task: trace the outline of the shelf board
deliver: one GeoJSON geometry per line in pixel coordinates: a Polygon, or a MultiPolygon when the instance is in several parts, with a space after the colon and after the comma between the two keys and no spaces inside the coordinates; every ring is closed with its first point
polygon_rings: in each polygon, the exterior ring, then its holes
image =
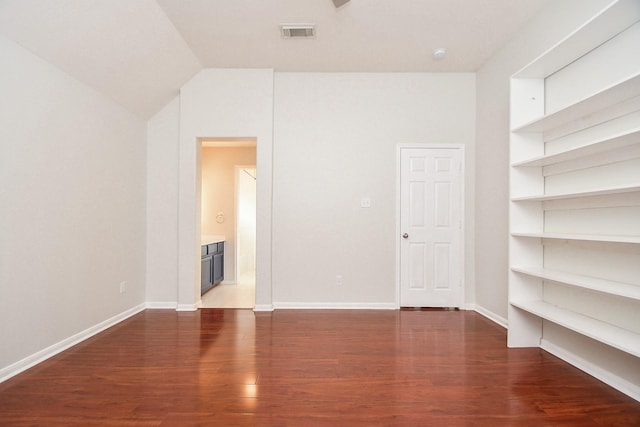
{"type": "Polygon", "coordinates": [[[640,19],[640,4],[635,0],[619,0],[608,7],[541,55],[513,75],[517,78],[545,78],[592,50],[594,46],[599,46],[633,24],[640,19]]]}
{"type": "Polygon", "coordinates": [[[527,167],[546,166],[591,155],[600,153],[638,143],[640,140],[640,127],[635,128],[609,138],[597,140],[583,146],[572,149],[548,155],[541,156],[527,160],[513,163],[512,167],[527,167]]]}
{"type": "Polygon", "coordinates": [[[511,233],[511,236],[516,237],[551,239],[585,241],[599,242],[620,243],[640,244],[640,236],[607,235],[592,235],[580,234],[558,233],[511,233]]]}
{"type": "Polygon", "coordinates": [[[518,133],[535,132],[544,132],[558,127],[562,125],[581,118],[601,110],[606,106],[611,106],[640,95],[640,74],[637,74],[628,79],[613,85],[565,108],[555,112],[548,114],[512,129],[512,132],[518,133]]]}
{"type": "Polygon", "coordinates": [[[640,191],[640,184],[635,183],[630,185],[624,186],[607,187],[588,191],[571,193],[549,194],[512,198],[512,201],[516,202],[527,201],[543,201],[575,198],[620,194],[640,191]]]}
{"type": "Polygon", "coordinates": [[[640,358],[640,335],[631,331],[558,307],[543,301],[510,301],[512,305],[547,320],[596,340],[640,358]]]}
{"type": "Polygon", "coordinates": [[[559,271],[551,270],[539,267],[511,267],[512,271],[535,277],[560,283],[567,285],[596,291],[607,294],[619,296],[636,300],[640,300],[640,286],[626,283],[618,282],[581,275],[559,271]]]}

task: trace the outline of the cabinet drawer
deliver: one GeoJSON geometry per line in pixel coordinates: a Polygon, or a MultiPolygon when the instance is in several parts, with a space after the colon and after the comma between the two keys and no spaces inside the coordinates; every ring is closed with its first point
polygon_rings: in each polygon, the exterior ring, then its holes
{"type": "Polygon", "coordinates": [[[213,243],[208,245],[207,246],[207,253],[210,254],[216,253],[218,250],[217,245],[219,244],[217,243],[213,243]]]}
{"type": "Polygon", "coordinates": [[[207,255],[207,247],[208,246],[204,245],[202,246],[201,247],[201,256],[203,256],[207,255]]]}

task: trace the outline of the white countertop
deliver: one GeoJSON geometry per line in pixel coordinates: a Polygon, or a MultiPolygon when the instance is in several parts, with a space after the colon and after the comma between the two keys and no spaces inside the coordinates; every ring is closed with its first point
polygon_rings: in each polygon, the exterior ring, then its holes
{"type": "Polygon", "coordinates": [[[219,235],[204,235],[202,236],[201,237],[201,245],[207,245],[209,244],[221,242],[225,240],[225,236],[219,235]]]}

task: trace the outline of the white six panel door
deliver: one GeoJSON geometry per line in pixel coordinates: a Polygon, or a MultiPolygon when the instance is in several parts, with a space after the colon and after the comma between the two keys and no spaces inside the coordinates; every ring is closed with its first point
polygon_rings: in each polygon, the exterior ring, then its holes
{"type": "Polygon", "coordinates": [[[401,148],[401,194],[400,283],[400,307],[460,307],[462,303],[462,222],[463,218],[462,205],[462,149],[458,148],[401,148]]]}

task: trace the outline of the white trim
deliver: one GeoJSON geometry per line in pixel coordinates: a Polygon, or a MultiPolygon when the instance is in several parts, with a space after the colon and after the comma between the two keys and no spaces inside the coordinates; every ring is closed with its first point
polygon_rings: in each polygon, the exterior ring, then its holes
{"type": "Polygon", "coordinates": [[[466,237],[466,184],[467,175],[466,166],[466,149],[465,144],[429,143],[422,144],[414,143],[401,143],[396,145],[396,245],[396,278],[395,309],[400,309],[401,275],[401,259],[400,255],[401,241],[401,183],[402,179],[401,172],[401,153],[403,149],[421,148],[430,149],[457,149],[461,150],[460,190],[461,225],[460,234],[461,232],[460,262],[461,270],[460,275],[460,281],[461,291],[459,299],[459,307],[465,307],[466,283],[465,252],[467,235],[466,237]]]}
{"type": "Polygon", "coordinates": [[[473,304],[474,308],[470,308],[475,311],[490,320],[506,329],[508,328],[508,320],[505,318],[479,305],[473,304]]]}
{"type": "Polygon", "coordinates": [[[176,309],[176,311],[195,311],[200,307],[198,306],[202,304],[200,299],[198,303],[190,304],[177,304],[176,309]]]}
{"type": "Polygon", "coordinates": [[[152,309],[176,309],[178,304],[177,305],[177,301],[171,301],[165,302],[161,301],[157,302],[150,301],[145,303],[145,308],[152,309]]]}
{"type": "Polygon", "coordinates": [[[369,309],[372,310],[397,310],[396,303],[343,303],[333,302],[329,303],[289,302],[274,302],[273,305],[274,309],[361,309],[365,310],[369,309]]]}
{"type": "Polygon", "coordinates": [[[256,312],[270,312],[274,311],[274,308],[272,304],[268,304],[264,305],[255,305],[253,311],[256,312]]]}
{"type": "Polygon", "coordinates": [[[129,309],[95,325],[87,329],[60,341],[4,368],[0,369],[0,383],[40,363],[93,336],[113,326],[138,313],[145,309],[145,304],[143,303],[129,309]]]}
{"type": "Polygon", "coordinates": [[[540,345],[541,348],[568,363],[572,365],[612,387],[638,401],[640,401],[640,386],[630,382],[623,378],[617,376],[599,366],[592,363],[571,352],[570,352],[542,338],[540,345]]]}
{"type": "Polygon", "coordinates": [[[400,310],[401,276],[401,263],[400,248],[401,244],[398,236],[401,236],[401,183],[402,179],[401,172],[401,149],[410,147],[410,144],[398,144],[396,148],[396,186],[395,215],[396,213],[395,221],[396,241],[395,248],[395,277],[395,308],[400,310]]]}
{"type": "Polygon", "coordinates": [[[181,135],[179,159],[180,163],[178,221],[178,273],[179,277],[178,292],[178,311],[189,311],[197,309],[198,302],[190,303],[191,299],[197,299],[200,295],[200,277],[199,273],[200,259],[199,251],[201,235],[200,209],[195,208],[201,201],[200,189],[201,185],[200,181],[202,141],[213,141],[218,140],[233,141],[250,140],[256,142],[256,172],[257,176],[256,191],[256,300],[261,299],[263,294],[268,294],[271,300],[272,290],[271,274],[272,264],[272,213],[273,173],[272,169],[273,139],[265,136],[241,137],[214,137],[196,136],[193,142],[190,136],[181,135]]]}

